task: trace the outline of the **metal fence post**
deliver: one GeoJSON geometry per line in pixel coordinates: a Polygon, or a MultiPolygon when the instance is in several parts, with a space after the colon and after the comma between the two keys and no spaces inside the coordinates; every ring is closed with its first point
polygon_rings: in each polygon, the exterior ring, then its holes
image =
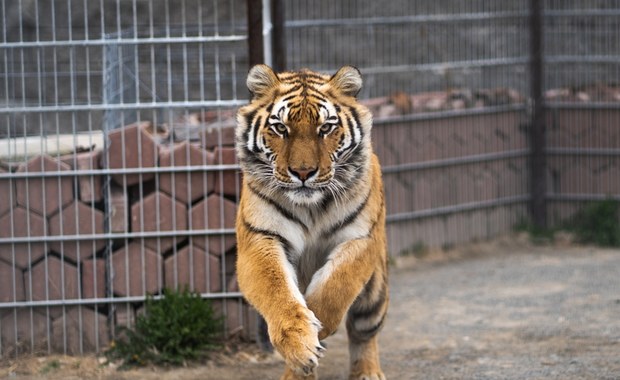
{"type": "Polygon", "coordinates": [[[247,7],[248,37],[249,59],[249,67],[259,64],[264,63],[264,52],[263,29],[263,19],[262,0],[246,0],[247,7]]]}
{"type": "Polygon", "coordinates": [[[530,126],[530,191],[531,195],[530,212],[534,226],[541,228],[545,228],[547,224],[546,193],[546,168],[545,145],[545,108],[543,94],[543,75],[544,71],[543,50],[542,5],[540,0],[530,0],[530,18],[529,22],[530,46],[530,95],[532,104],[530,126]]]}
{"type": "Polygon", "coordinates": [[[286,60],[286,42],[284,26],[285,20],[285,5],[283,0],[271,0],[272,33],[272,38],[271,49],[273,68],[278,72],[286,70],[287,63],[286,60]]]}

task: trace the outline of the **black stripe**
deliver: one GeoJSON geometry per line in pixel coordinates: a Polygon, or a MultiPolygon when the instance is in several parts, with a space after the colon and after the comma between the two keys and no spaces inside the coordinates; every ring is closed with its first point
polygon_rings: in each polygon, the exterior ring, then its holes
{"type": "Polygon", "coordinates": [[[296,223],[302,227],[305,232],[308,232],[308,227],[298,218],[294,215],[288,210],[283,207],[270,198],[261,193],[251,185],[249,187],[252,192],[260,198],[268,203],[272,206],[281,214],[288,219],[296,223]]]}
{"type": "Polygon", "coordinates": [[[382,326],[385,320],[387,313],[384,313],[380,320],[373,326],[369,328],[361,330],[357,330],[357,328],[355,331],[358,336],[362,335],[368,338],[368,339],[375,335],[382,326]]]}
{"type": "MultiPolygon", "coordinates": [[[[350,312],[350,316],[353,320],[364,319],[374,316],[380,312],[384,305],[386,301],[386,288],[385,283],[382,283],[378,298],[369,305],[365,305],[364,307],[355,305],[350,312]]],[[[367,286],[365,293],[367,292],[369,293],[373,290],[367,286]]]]}
{"type": "Polygon", "coordinates": [[[364,137],[364,132],[362,126],[361,128],[361,123],[359,117],[359,115],[356,109],[352,107],[350,109],[352,116],[356,122],[357,125],[360,132],[360,139],[363,139],[364,137]]]}
{"type": "Polygon", "coordinates": [[[342,220],[338,222],[333,224],[332,226],[322,233],[322,235],[327,234],[331,234],[333,231],[341,229],[352,223],[359,215],[363,210],[367,204],[370,197],[370,190],[369,192],[364,200],[353,212],[348,215],[342,220]]]}
{"type": "Polygon", "coordinates": [[[291,245],[289,241],[285,238],[276,232],[271,231],[269,230],[261,229],[252,225],[244,219],[243,222],[244,226],[251,232],[257,234],[263,235],[270,238],[277,240],[282,246],[284,250],[288,260],[291,261],[289,258],[289,253],[291,250],[291,245]]]}
{"type": "Polygon", "coordinates": [[[290,95],[282,99],[281,101],[288,101],[296,97],[297,96],[299,95],[296,94],[292,94],[294,95],[290,95]]]}

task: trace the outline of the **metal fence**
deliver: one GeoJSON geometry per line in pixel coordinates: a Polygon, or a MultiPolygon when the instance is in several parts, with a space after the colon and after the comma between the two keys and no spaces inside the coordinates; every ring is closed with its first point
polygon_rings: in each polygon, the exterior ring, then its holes
{"type": "Polygon", "coordinates": [[[0,5],[0,323],[0,358],[27,352],[79,353],[103,350],[118,325],[131,325],[147,294],[160,295],[162,288],[187,286],[211,299],[225,315],[228,334],[254,334],[256,318],[240,299],[234,275],[234,217],[240,182],[233,149],[234,109],[247,101],[245,78],[250,61],[247,43],[254,27],[249,11],[264,17],[257,33],[267,52],[265,60],[294,69],[305,67],[332,73],[344,63],[359,66],[366,82],[360,98],[374,113],[373,143],[382,163],[386,188],[390,252],[395,255],[497,236],[528,220],[535,189],[550,225],[563,222],[586,201],[620,195],[619,162],[620,3],[585,1],[369,1],[274,1],[286,12],[244,1],[161,0],[37,1],[9,0],[0,5]],[[537,73],[531,40],[536,22],[531,6],[540,5],[542,60],[537,73]],[[534,145],[542,161],[531,161],[534,145]],[[534,131],[542,132],[542,140],[533,141],[534,131]]]}

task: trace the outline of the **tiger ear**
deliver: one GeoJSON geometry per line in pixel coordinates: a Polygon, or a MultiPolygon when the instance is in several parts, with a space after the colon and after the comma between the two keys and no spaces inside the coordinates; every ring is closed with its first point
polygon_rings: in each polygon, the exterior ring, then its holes
{"type": "Polygon", "coordinates": [[[279,84],[279,80],[276,74],[269,66],[263,64],[259,64],[252,67],[248,75],[246,83],[247,86],[252,95],[260,97],[266,94],[271,89],[279,84]]]}
{"type": "Polygon", "coordinates": [[[360,71],[356,67],[350,66],[343,66],[331,77],[330,82],[333,86],[337,88],[346,95],[354,97],[358,94],[361,89],[363,83],[360,71]]]}

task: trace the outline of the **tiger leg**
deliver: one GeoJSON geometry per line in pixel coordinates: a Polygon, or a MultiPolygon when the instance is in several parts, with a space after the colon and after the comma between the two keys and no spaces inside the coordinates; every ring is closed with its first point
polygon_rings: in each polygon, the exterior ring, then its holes
{"type": "Polygon", "coordinates": [[[386,380],[382,372],[380,366],[377,335],[384,322],[388,305],[388,288],[385,272],[375,272],[363,291],[348,312],[346,324],[349,341],[350,365],[350,380],[386,380]]]}
{"type": "Polygon", "coordinates": [[[318,335],[321,340],[333,334],[342,320],[344,315],[360,293],[376,268],[377,257],[368,249],[372,239],[365,238],[348,241],[337,246],[329,256],[325,264],[314,275],[306,291],[306,303],[323,325],[318,335]]]}
{"type": "Polygon", "coordinates": [[[238,246],[237,269],[238,284],[247,300],[261,313],[267,322],[270,339],[273,345],[284,358],[288,367],[287,371],[307,376],[312,374],[318,363],[318,359],[323,356],[324,348],[319,344],[318,335],[321,324],[306,304],[301,293],[297,287],[294,271],[286,259],[284,252],[277,239],[266,236],[260,236],[242,225],[238,229],[238,246]]]}

